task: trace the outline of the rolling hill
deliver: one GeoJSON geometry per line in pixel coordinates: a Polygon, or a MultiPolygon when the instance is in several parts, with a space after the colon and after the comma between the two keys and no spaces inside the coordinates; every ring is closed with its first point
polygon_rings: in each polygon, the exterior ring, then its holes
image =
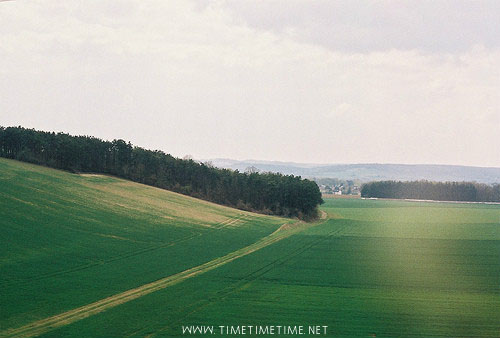
{"type": "Polygon", "coordinates": [[[249,160],[241,161],[226,159],[212,159],[211,162],[218,167],[244,171],[249,167],[254,167],[262,171],[275,172],[297,175],[308,178],[336,178],[346,180],[352,180],[357,179],[363,182],[373,181],[390,180],[412,181],[417,180],[444,181],[472,181],[489,184],[500,182],[500,168],[447,165],[418,165],[396,164],[307,164],[271,161],[261,161],[249,160]]]}
{"type": "Polygon", "coordinates": [[[313,224],[236,210],[167,191],[108,176],[75,174],[0,158],[0,337],[186,337],[185,328],[212,329],[210,336],[237,337],[268,337],[272,335],[227,333],[226,329],[244,326],[302,326],[307,334],[309,327],[321,327],[321,337],[498,337],[500,312],[499,284],[500,276],[500,209],[499,205],[418,202],[359,199],[327,199],[322,208],[323,219],[313,224]]]}
{"type": "MultiPolygon", "coordinates": [[[[107,307],[131,300],[130,293],[140,296],[219,266],[280,239],[287,231],[272,235],[281,226],[294,220],[255,214],[218,205],[164,190],[108,176],[96,175],[80,175],[0,158],[0,302],[2,310],[0,318],[1,336],[34,336],[55,325],[49,317],[90,305],[86,314],[95,313],[95,302],[106,300],[107,307]]],[[[65,316],[65,323],[81,318],[65,316]]]]}

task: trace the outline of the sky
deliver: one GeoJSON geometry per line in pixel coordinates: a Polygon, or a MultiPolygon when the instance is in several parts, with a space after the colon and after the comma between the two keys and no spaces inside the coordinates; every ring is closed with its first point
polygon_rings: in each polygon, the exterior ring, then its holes
{"type": "Polygon", "coordinates": [[[120,138],[149,149],[159,149],[178,157],[190,155],[196,159],[220,158],[270,160],[309,163],[388,163],[449,164],[500,167],[500,1],[399,1],[261,0],[249,1],[129,0],[41,1],[15,0],[0,2],[0,126],[16,126],[94,136],[109,140],[120,138]]]}

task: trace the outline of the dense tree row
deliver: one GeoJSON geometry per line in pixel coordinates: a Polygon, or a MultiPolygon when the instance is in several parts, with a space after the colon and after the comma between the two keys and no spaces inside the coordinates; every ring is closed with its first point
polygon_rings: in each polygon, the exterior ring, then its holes
{"type": "Polygon", "coordinates": [[[0,156],[75,172],[89,172],[115,175],[138,182],[174,191],[237,208],[264,213],[306,219],[316,218],[318,213],[317,206],[323,202],[317,184],[297,176],[266,173],[241,173],[237,171],[215,168],[210,165],[189,160],[182,160],[160,151],[150,151],[121,140],[105,141],[91,136],[73,136],[63,133],[45,132],[19,127],[0,127],[0,156]]]}
{"type": "Polygon", "coordinates": [[[392,198],[399,199],[422,199],[429,200],[452,201],[494,202],[500,202],[500,184],[491,185],[467,182],[441,182],[419,181],[406,182],[394,181],[380,181],[367,183],[362,186],[361,193],[362,197],[392,198]]]}

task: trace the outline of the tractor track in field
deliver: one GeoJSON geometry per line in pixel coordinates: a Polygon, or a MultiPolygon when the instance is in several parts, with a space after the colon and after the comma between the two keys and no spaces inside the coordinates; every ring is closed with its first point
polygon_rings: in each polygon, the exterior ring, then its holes
{"type": "Polygon", "coordinates": [[[72,323],[91,316],[130,301],[181,282],[187,279],[201,274],[214,269],[220,266],[247,255],[281,240],[303,230],[309,226],[305,223],[299,222],[292,227],[286,227],[282,226],[271,234],[250,245],[200,265],[181,272],[135,288],[68,311],[60,314],[36,321],[18,328],[8,329],[0,332],[0,337],[35,337],[49,331],[72,323]]]}
{"type": "MultiPolygon", "coordinates": [[[[264,265],[244,276],[233,284],[217,292],[217,296],[215,298],[219,301],[244,288],[253,282],[260,279],[268,272],[277,267],[284,264],[304,252],[320,243],[325,241],[332,237],[335,237],[342,234],[342,232],[348,227],[344,225],[340,227],[337,227],[324,236],[306,243],[300,246],[296,249],[264,265]]],[[[150,338],[169,329],[179,323],[190,315],[214,303],[210,299],[208,301],[201,301],[191,306],[191,310],[187,314],[177,321],[166,326],[152,333],[147,334],[146,337],[150,338]]],[[[327,219],[328,215],[326,212],[322,211],[320,219],[323,220],[327,219]]]]}
{"type": "Polygon", "coordinates": [[[0,285],[8,285],[15,284],[28,283],[36,280],[40,280],[70,273],[85,270],[97,266],[132,257],[156,250],[165,248],[170,247],[175,245],[189,240],[202,235],[202,233],[196,232],[198,233],[193,232],[189,235],[176,240],[159,245],[147,247],[112,257],[107,259],[76,266],[72,268],[58,271],[52,273],[44,274],[35,277],[27,278],[12,279],[8,280],[0,281],[0,285]]]}
{"type": "MultiPolygon", "coordinates": [[[[104,264],[107,264],[115,261],[132,257],[156,250],[170,247],[197,237],[202,236],[202,232],[190,232],[192,234],[170,242],[157,242],[158,244],[139,249],[131,252],[121,254],[110,258],[76,266],[71,268],[46,274],[39,275],[35,277],[12,279],[0,281],[0,285],[10,285],[31,282],[35,280],[40,280],[83,270],[104,264]]],[[[212,228],[212,230],[219,230],[231,226],[235,226],[247,221],[251,221],[253,217],[245,215],[238,215],[240,216],[229,218],[223,222],[217,223],[221,227],[212,228]]],[[[88,231],[66,227],[69,229],[75,231],[79,231],[95,235],[104,235],[88,231]]],[[[115,236],[109,235],[105,235],[103,236],[112,238],[115,236]]],[[[150,242],[152,245],[154,242],[150,242]]]]}

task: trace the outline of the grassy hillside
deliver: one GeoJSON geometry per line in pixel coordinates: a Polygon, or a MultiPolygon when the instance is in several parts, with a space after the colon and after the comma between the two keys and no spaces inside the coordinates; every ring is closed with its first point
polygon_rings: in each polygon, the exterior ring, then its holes
{"type": "Polygon", "coordinates": [[[264,216],[224,207],[174,193],[111,177],[90,175],[78,175],[0,158],[0,326],[2,330],[19,326],[60,313],[191,268],[251,244],[268,235],[290,220],[264,216]]]}
{"type": "Polygon", "coordinates": [[[42,329],[60,321],[61,326],[49,331],[30,327],[9,336],[22,337],[34,332],[46,337],[183,337],[182,325],[265,325],[328,325],[328,337],[498,337],[500,330],[500,206],[351,199],[327,199],[323,207],[330,219],[318,224],[285,226],[274,232],[284,220],[245,213],[108,177],[78,176],[10,161],[0,160],[1,208],[1,328],[17,327],[66,311],[66,315],[36,324],[42,329]],[[135,299],[92,314],[92,309],[131,296],[135,299]],[[74,322],[70,317],[81,312],[89,314],[74,322]],[[137,294],[146,289],[155,290],[151,293],[137,294]]]}

